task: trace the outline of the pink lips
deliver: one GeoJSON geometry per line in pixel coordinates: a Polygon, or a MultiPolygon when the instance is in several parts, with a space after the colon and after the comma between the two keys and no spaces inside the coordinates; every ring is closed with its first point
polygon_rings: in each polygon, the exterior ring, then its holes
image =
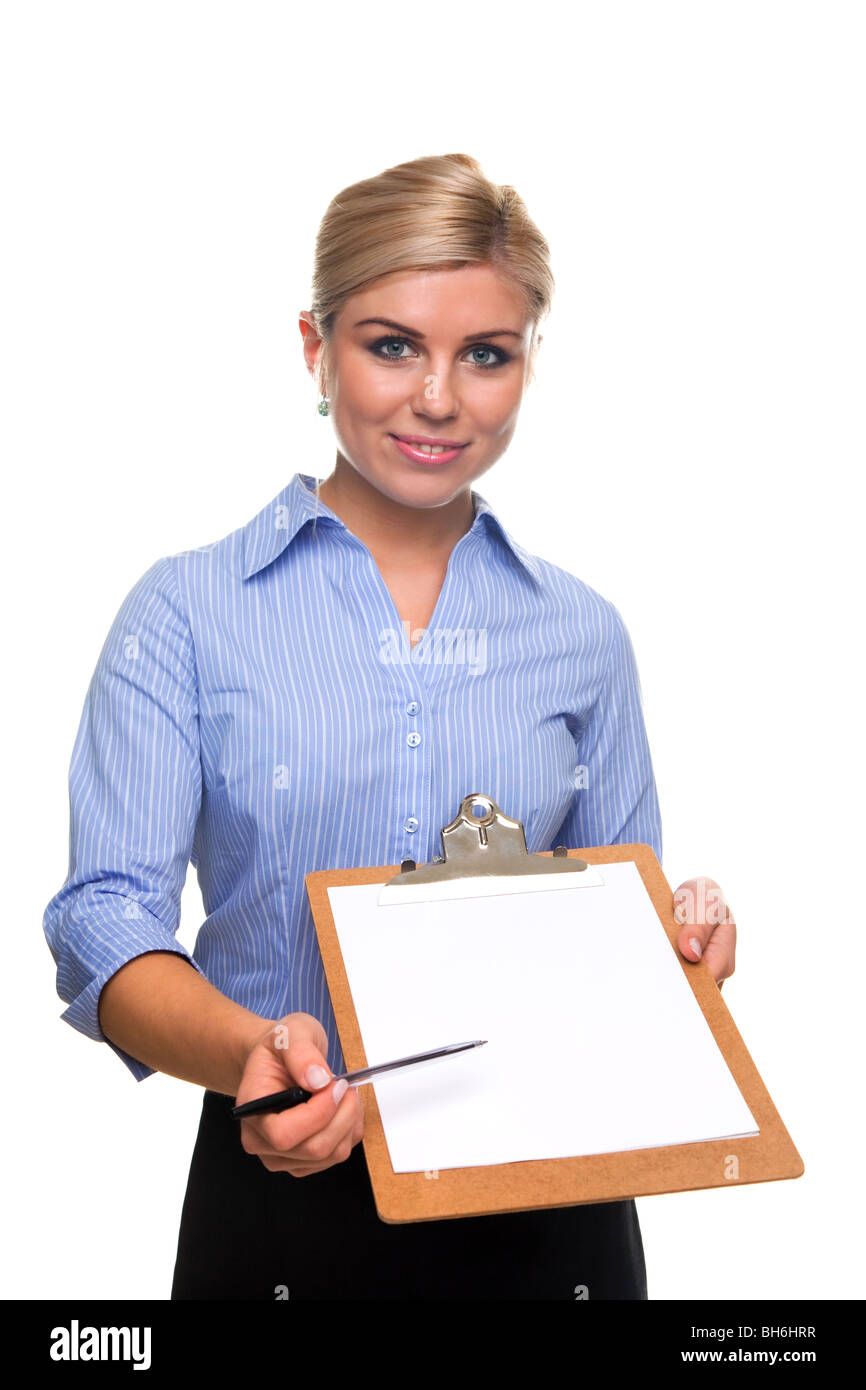
{"type": "MultiPolygon", "coordinates": [[[[428,465],[440,465],[448,463],[457,457],[465,446],[459,445],[452,448],[446,448],[440,453],[434,454],[426,453],[405,439],[390,435],[399,450],[407,457],[413,461],[428,465]]],[[[432,439],[422,441],[434,445],[441,443],[446,444],[450,441],[441,441],[432,439]]],[[[415,441],[419,441],[421,437],[414,437],[415,441]]]]}

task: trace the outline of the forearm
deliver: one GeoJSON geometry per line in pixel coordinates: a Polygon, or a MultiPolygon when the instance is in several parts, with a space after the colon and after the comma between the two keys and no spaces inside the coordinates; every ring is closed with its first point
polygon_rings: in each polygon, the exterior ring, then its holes
{"type": "Polygon", "coordinates": [[[126,963],[102,988],[99,1005],[99,1023],[104,1034],[121,1049],[152,1068],[230,1096],[236,1095],[248,1054],[256,1041],[267,1032],[269,1021],[230,1000],[206,980],[183,956],[169,952],[149,952],[126,963]]]}

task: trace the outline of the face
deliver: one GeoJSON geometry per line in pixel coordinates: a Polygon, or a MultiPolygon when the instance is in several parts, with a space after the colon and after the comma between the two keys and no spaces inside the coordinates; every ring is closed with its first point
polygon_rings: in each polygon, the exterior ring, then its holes
{"type": "MultiPolygon", "coordinates": [[[[514,433],[522,397],[529,378],[532,328],[520,292],[488,265],[474,265],[452,270],[394,273],[347,300],[336,321],[326,364],[325,391],[341,457],[373,487],[398,504],[433,508],[447,504],[489,469],[504,453],[514,433]],[[418,440],[446,441],[445,452],[429,454],[419,451],[418,440]]],[[[322,345],[307,315],[302,317],[306,361],[313,370],[322,345]]]]}

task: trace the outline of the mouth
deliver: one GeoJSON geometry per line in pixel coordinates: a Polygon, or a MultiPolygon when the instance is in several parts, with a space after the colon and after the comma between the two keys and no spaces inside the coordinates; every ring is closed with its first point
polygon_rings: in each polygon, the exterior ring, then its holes
{"type": "Polygon", "coordinates": [[[426,464],[442,465],[455,459],[467,445],[448,440],[414,435],[400,436],[392,434],[388,436],[393,440],[397,448],[407,457],[414,461],[426,464]]]}

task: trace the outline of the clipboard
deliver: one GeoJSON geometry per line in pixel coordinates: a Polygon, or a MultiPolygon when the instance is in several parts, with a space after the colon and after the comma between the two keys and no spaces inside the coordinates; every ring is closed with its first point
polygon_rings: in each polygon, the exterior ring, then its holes
{"type": "Polygon", "coordinates": [[[491,798],[479,792],[464,797],[455,820],[441,830],[443,857],[419,868],[410,859],[397,866],[314,871],[304,876],[346,1066],[351,1071],[385,1059],[366,1056],[328,894],[329,887],[384,884],[390,895],[405,894],[407,902],[480,895],[493,891],[534,892],[591,882],[597,865],[633,862],[713,1037],[759,1129],[759,1134],[607,1153],[449,1169],[436,1172],[394,1172],[373,1085],[358,1089],[365,1113],[364,1151],[378,1214],[383,1223],[395,1224],[623,1200],[641,1196],[797,1178],[805,1168],[705,963],[685,961],[675,944],[680,929],[673,916],[673,894],[652,847],[638,843],[570,850],[563,847],[528,855],[522,823],[505,815],[491,798]]]}

